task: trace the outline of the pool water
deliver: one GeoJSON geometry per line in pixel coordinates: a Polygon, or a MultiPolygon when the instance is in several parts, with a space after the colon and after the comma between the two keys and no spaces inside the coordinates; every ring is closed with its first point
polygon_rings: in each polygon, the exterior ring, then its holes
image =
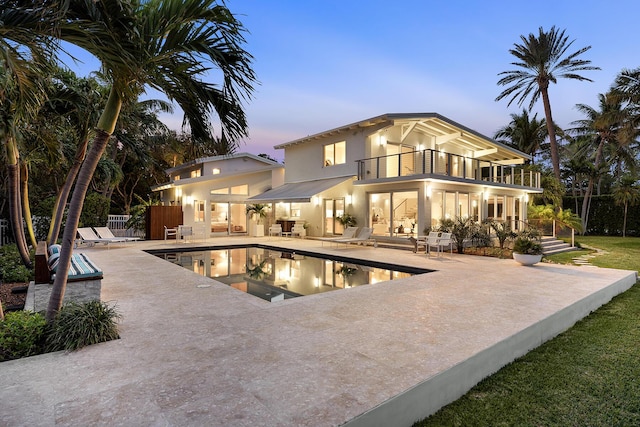
{"type": "Polygon", "coordinates": [[[408,277],[414,274],[430,272],[428,270],[386,265],[368,265],[366,261],[342,258],[338,259],[323,258],[324,255],[286,251],[282,249],[258,245],[188,250],[180,252],[165,252],[149,251],[153,254],[204,276],[213,278],[234,288],[269,301],[275,301],[359,286],[408,277]]]}

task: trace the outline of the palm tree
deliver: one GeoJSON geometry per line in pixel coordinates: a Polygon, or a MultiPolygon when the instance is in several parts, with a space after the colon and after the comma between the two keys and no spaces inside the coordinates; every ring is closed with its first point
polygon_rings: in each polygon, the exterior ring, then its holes
{"type": "Polygon", "coordinates": [[[629,205],[633,206],[640,202],[640,188],[636,183],[637,181],[635,177],[630,175],[625,175],[617,182],[613,189],[614,204],[624,206],[624,215],[622,236],[626,238],[626,228],[628,208],[629,205]]]}
{"type": "MultiPolygon", "coordinates": [[[[189,126],[193,137],[206,139],[211,137],[210,114],[216,113],[225,136],[234,141],[247,135],[247,124],[241,101],[250,98],[256,78],[250,66],[252,58],[242,47],[244,28],[225,6],[218,5],[212,0],[166,0],[134,1],[106,0],[99,2],[87,2],[80,0],[69,0],[64,19],[46,23],[56,28],[58,38],[88,51],[100,60],[105,74],[109,77],[111,85],[108,100],[96,126],[94,138],[79,172],[71,199],[62,241],[61,255],[46,315],[47,321],[52,321],[60,308],[64,296],[72,251],[84,199],[98,163],[115,128],[123,103],[134,100],[146,85],[162,92],[172,101],[177,102],[185,113],[185,124],[189,126]],[[221,86],[204,81],[216,69],[222,79],[221,86]]],[[[2,26],[13,25],[9,22],[2,22],[2,26]]]]}
{"type": "Polygon", "coordinates": [[[601,69],[590,65],[591,61],[577,58],[592,47],[586,47],[565,56],[574,41],[569,41],[564,30],[560,31],[553,25],[547,33],[540,26],[538,35],[531,33],[527,37],[521,36],[522,44],[514,44],[514,48],[508,51],[517,58],[517,62],[511,63],[520,69],[502,72],[498,74],[503,76],[497,83],[501,86],[509,86],[495,99],[498,101],[504,98],[510,98],[508,106],[515,100],[520,107],[530,96],[529,110],[531,110],[538,99],[542,97],[549,139],[553,169],[557,180],[561,180],[559,155],[548,90],[550,83],[556,83],[558,78],[593,81],[576,73],[581,71],[601,69]]]}
{"type": "Polygon", "coordinates": [[[544,142],[548,134],[545,119],[537,120],[537,112],[531,119],[526,109],[523,109],[522,114],[511,114],[511,122],[506,126],[498,130],[494,135],[494,139],[528,154],[532,156],[532,162],[536,153],[544,142]]]}
{"type": "Polygon", "coordinates": [[[619,97],[609,93],[599,95],[599,111],[585,104],[579,104],[575,107],[588,118],[572,122],[577,126],[569,131],[581,137],[591,137],[593,142],[585,147],[590,152],[581,153],[584,157],[590,159],[593,163],[593,173],[590,174],[582,205],[581,216],[583,229],[587,230],[590,201],[596,181],[600,179],[609,169],[605,156],[605,146],[625,146],[630,144],[628,137],[635,133],[627,131],[630,124],[631,111],[622,105],[619,97]]]}
{"type": "Polygon", "coordinates": [[[105,87],[96,78],[79,78],[71,72],[59,69],[54,76],[57,83],[53,89],[48,103],[52,114],[58,114],[65,118],[64,122],[72,137],[75,148],[74,153],[68,156],[69,168],[63,184],[57,194],[52,214],[52,219],[47,237],[47,244],[54,244],[58,239],[66,205],[72,188],[85,156],[88,145],[92,132],[92,126],[98,119],[98,112],[103,106],[107,93],[105,87]]]}

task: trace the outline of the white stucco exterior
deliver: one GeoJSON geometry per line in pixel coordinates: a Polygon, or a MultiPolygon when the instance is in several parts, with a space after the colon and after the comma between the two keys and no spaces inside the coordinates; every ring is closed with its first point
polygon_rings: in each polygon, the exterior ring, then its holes
{"type": "MultiPolygon", "coordinates": [[[[392,238],[423,234],[426,229],[437,226],[442,219],[467,216],[479,221],[488,217],[507,222],[516,230],[525,219],[528,194],[541,192],[539,174],[522,167],[530,158],[527,154],[506,146],[436,113],[416,113],[412,114],[386,114],[281,144],[274,148],[284,150],[285,166],[248,154],[202,159],[167,170],[171,180],[163,197],[165,203],[180,201],[184,208],[184,223],[188,225],[205,202],[204,223],[211,224],[217,221],[210,205],[219,203],[268,203],[272,209],[266,226],[276,221],[306,223],[309,236],[339,235],[343,228],[336,219],[346,213],[355,216],[358,226],[373,227],[375,236],[392,238]],[[248,185],[246,194],[214,194],[217,188],[233,188],[240,185],[248,185]]],[[[237,224],[229,223],[228,232],[233,233],[237,224]]]]}

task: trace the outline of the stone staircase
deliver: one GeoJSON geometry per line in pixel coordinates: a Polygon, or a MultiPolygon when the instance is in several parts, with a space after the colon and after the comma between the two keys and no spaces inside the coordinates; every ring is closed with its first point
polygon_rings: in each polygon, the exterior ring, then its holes
{"type": "Polygon", "coordinates": [[[576,248],[565,242],[554,237],[548,236],[542,237],[541,243],[543,247],[543,254],[548,255],[576,250],[576,248]]]}

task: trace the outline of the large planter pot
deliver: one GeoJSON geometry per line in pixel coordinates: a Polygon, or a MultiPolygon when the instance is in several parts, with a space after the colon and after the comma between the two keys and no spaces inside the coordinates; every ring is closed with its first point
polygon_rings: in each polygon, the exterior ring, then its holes
{"type": "Polygon", "coordinates": [[[514,251],[513,255],[513,259],[522,265],[533,265],[541,261],[543,255],[541,254],[536,255],[516,253],[514,251]]]}
{"type": "Polygon", "coordinates": [[[257,237],[263,237],[264,235],[264,225],[262,224],[251,223],[250,226],[250,236],[257,237]]]}

